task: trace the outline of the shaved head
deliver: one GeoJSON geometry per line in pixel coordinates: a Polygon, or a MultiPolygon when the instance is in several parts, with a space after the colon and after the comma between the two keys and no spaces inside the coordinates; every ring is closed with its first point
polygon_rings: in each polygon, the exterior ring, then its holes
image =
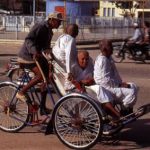
{"type": "Polygon", "coordinates": [[[75,38],[78,34],[78,25],[74,24],[69,24],[66,28],[66,33],[70,35],[75,38]]]}
{"type": "Polygon", "coordinates": [[[99,44],[100,49],[103,55],[107,56],[105,57],[110,57],[112,55],[113,51],[112,41],[110,40],[104,39],[100,41],[99,44]]]}
{"type": "Polygon", "coordinates": [[[85,55],[89,57],[89,55],[88,51],[84,50],[79,50],[78,53],[78,57],[82,56],[80,55],[85,55]]]}

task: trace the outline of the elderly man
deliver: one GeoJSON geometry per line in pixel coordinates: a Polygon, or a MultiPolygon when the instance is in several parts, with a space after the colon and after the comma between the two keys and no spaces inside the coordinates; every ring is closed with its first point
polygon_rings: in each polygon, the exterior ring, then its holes
{"type": "Polygon", "coordinates": [[[96,91],[98,100],[101,102],[104,108],[105,109],[110,112],[114,119],[119,120],[119,119],[121,115],[113,106],[114,102],[122,105],[122,115],[125,115],[132,112],[133,110],[133,105],[135,104],[137,95],[137,86],[133,83],[129,83],[123,82],[120,76],[112,59],[111,56],[113,52],[112,42],[104,39],[100,43],[100,48],[101,52],[96,59],[94,69],[94,79],[98,87],[96,91]]]}
{"type": "Polygon", "coordinates": [[[79,83],[82,89],[83,88],[84,90],[84,86],[88,86],[93,84],[94,82],[93,74],[94,68],[93,60],[89,57],[89,53],[88,52],[84,50],[80,50],[79,52],[78,50],[78,56],[77,54],[78,61],[73,65],[72,65],[71,69],[72,77],[71,81],[66,81],[65,84],[65,90],[67,90],[68,91],[76,88],[74,84],[79,83]]]}
{"type": "Polygon", "coordinates": [[[64,68],[65,70],[68,74],[68,79],[71,75],[71,67],[77,60],[77,55],[76,42],[75,38],[77,37],[78,33],[78,26],[75,24],[69,24],[66,28],[66,30],[64,34],[63,34],[58,38],[52,51],[54,56],[57,60],[64,68]]]}
{"type": "MultiPolygon", "coordinates": [[[[55,13],[50,13],[48,16],[48,20],[40,22],[40,23],[34,25],[29,33],[25,39],[24,43],[18,55],[19,57],[18,61],[26,66],[24,67],[31,69],[35,74],[35,78],[30,81],[27,85],[23,87],[21,91],[17,93],[16,97],[21,100],[24,101],[26,101],[26,97],[25,95],[28,89],[37,84],[37,83],[42,81],[42,75],[39,69],[36,65],[34,60],[35,58],[38,62],[46,78],[48,78],[49,74],[49,65],[46,59],[42,54],[43,51],[49,51],[50,54],[51,52],[51,50],[50,45],[53,34],[53,33],[52,29],[56,29],[60,26],[61,22],[63,19],[61,13],[53,12],[55,13]]],[[[41,115],[49,113],[49,111],[46,107],[46,97],[47,91],[41,88],[41,106],[40,104],[41,110],[40,108],[41,115]]]]}

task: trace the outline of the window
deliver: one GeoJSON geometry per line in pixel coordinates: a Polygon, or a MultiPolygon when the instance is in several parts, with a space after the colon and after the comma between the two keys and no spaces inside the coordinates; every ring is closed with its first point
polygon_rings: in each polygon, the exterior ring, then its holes
{"type": "Polygon", "coordinates": [[[105,18],[107,14],[106,10],[108,9],[104,8],[103,9],[103,15],[105,18]]]}
{"type": "Polygon", "coordinates": [[[107,16],[110,17],[111,15],[111,8],[108,8],[108,11],[107,16]]]}
{"type": "Polygon", "coordinates": [[[112,8],[112,17],[115,17],[115,8],[112,8]]]}

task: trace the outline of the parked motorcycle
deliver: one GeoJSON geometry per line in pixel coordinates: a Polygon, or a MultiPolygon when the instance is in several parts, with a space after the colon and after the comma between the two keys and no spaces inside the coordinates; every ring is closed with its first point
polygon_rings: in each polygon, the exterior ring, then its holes
{"type": "Polygon", "coordinates": [[[145,63],[148,63],[146,62],[150,61],[150,45],[142,47],[143,48],[137,47],[133,47],[135,48],[131,50],[135,53],[134,54],[132,53],[131,52],[129,49],[127,42],[127,40],[126,40],[123,42],[122,43],[120,47],[114,47],[113,58],[116,63],[119,63],[126,59],[127,56],[128,59],[132,59],[136,61],[141,61],[145,63]]]}

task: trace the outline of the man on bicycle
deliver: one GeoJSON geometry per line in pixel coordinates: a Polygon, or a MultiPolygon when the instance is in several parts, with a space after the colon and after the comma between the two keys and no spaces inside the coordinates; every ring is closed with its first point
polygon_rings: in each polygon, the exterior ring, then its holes
{"type": "MultiPolygon", "coordinates": [[[[20,63],[26,65],[24,66],[32,70],[35,74],[35,78],[33,79],[18,92],[16,96],[18,99],[25,102],[26,101],[26,97],[25,95],[28,89],[35,85],[43,80],[43,78],[41,72],[38,67],[35,63],[35,60],[38,61],[39,65],[43,72],[45,77],[48,79],[49,75],[49,66],[48,62],[44,56],[42,54],[43,51],[48,51],[51,55],[51,50],[50,46],[53,33],[52,29],[56,29],[60,26],[61,22],[63,19],[61,13],[59,13],[55,12],[48,15],[48,19],[37,24],[35,24],[25,39],[24,43],[18,55],[19,57],[18,59],[20,63]]],[[[43,84],[41,87],[41,98],[40,111],[41,115],[50,113],[49,109],[46,108],[46,97],[47,91],[45,90],[43,84]]]]}

